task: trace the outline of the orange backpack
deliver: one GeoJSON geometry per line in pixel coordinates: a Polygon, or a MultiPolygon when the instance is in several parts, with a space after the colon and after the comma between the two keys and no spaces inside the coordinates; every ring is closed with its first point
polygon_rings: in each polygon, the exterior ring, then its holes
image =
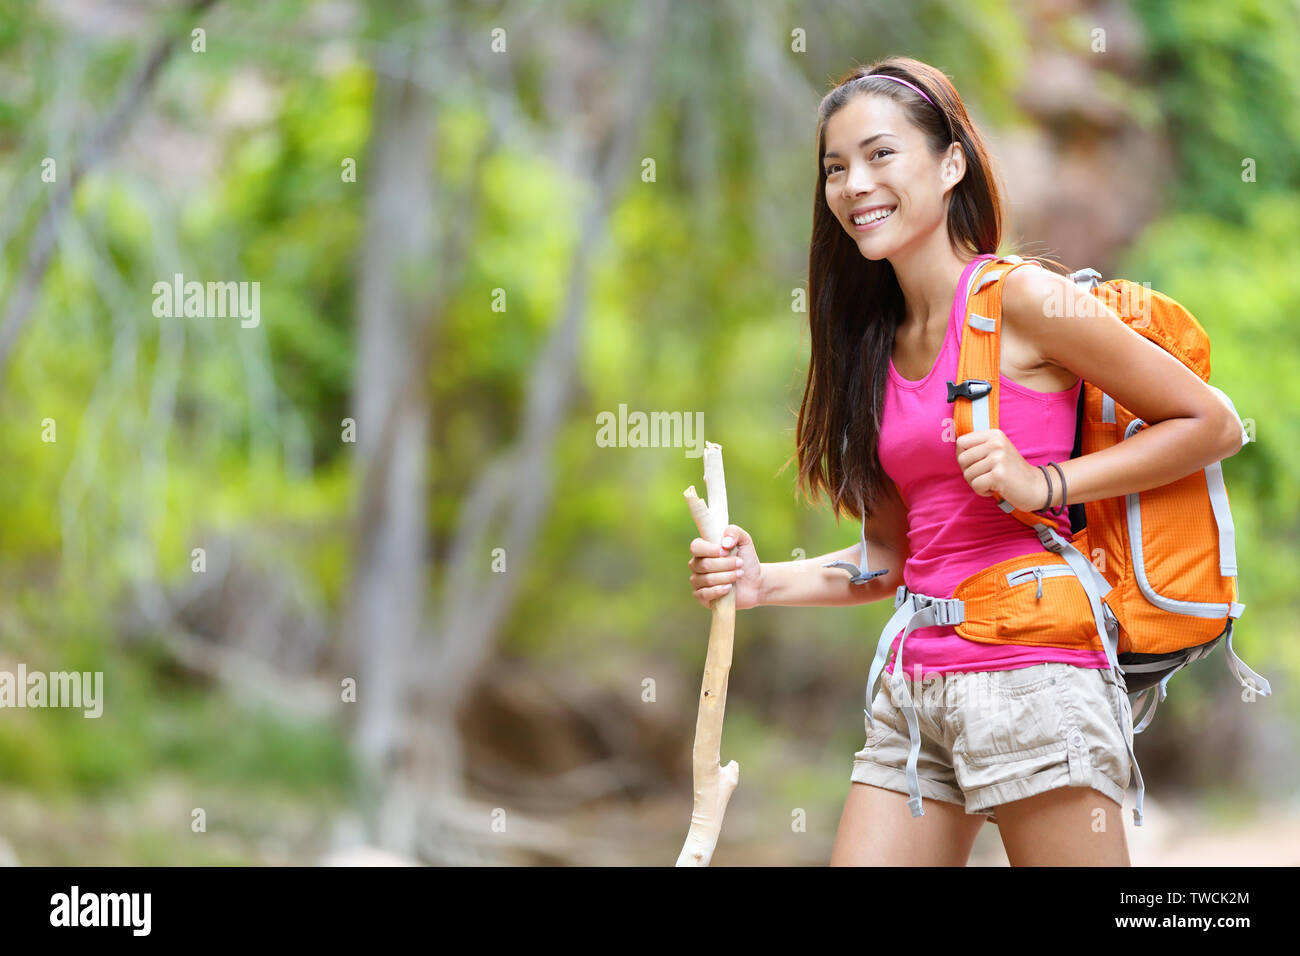
{"type": "MultiPolygon", "coordinates": [[[[948,625],[965,638],[980,642],[1102,650],[1136,706],[1150,705],[1132,731],[1137,735],[1148,726],[1174,672],[1207,655],[1224,639],[1228,669],[1251,694],[1270,695],[1270,683],[1245,665],[1232,649],[1232,627],[1245,608],[1237,599],[1234,530],[1220,464],[1216,462],[1181,479],[1153,489],[1072,506],[1070,540],[1059,534],[1052,518],[1019,510],[995,494],[1000,509],[1035,530],[1046,552],[1005,560],[964,578],[950,598],[919,594],[900,585],[894,600],[895,612],[882,630],[869,677],[866,713],[872,724],[871,704],[894,638],[903,630],[896,655],[895,676],[899,675],[905,637],[918,627],[948,625]]],[[[970,276],[956,382],[947,383],[957,435],[998,427],[1002,279],[1027,262],[1015,255],[986,261],[970,276]]],[[[1209,384],[1209,340],[1196,318],[1173,299],[1126,279],[1100,280],[1095,270],[1083,269],[1070,275],[1138,332],[1175,356],[1209,384]]],[[[1074,455],[1093,453],[1128,438],[1147,424],[1086,380],[1080,390],[1079,418],[1074,455]]],[[[915,771],[920,738],[905,684],[898,684],[913,741],[907,770],[912,816],[923,815],[915,771]]],[[[887,572],[867,569],[864,515],[860,569],[844,561],[828,565],[848,569],[855,584],[887,572]]],[[[1144,787],[1135,756],[1126,740],[1138,789],[1134,819],[1141,826],[1144,787]]],[[[1222,391],[1210,385],[1235,413],[1235,407],[1222,391]]]]}

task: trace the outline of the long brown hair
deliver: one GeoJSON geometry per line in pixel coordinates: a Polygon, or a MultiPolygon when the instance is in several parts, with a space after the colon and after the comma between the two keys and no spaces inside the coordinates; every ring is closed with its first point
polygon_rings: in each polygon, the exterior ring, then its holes
{"type": "Polygon", "coordinates": [[[825,127],[830,118],[855,96],[867,93],[893,98],[923,133],[936,156],[957,141],[966,159],[966,175],[953,187],[947,217],[948,234],[955,247],[975,255],[998,252],[1003,222],[1002,200],[986,145],[946,75],[934,67],[907,57],[889,57],[849,71],[822,100],[818,112],[818,174],[809,257],[808,291],[811,354],[796,432],[796,455],[800,466],[796,486],[814,500],[822,489],[829,494],[836,519],[846,512],[854,518],[873,514],[889,479],[879,460],[878,441],[888,367],[895,331],[904,319],[904,298],[889,260],[866,260],[825,202],[825,127]],[[924,90],[934,106],[908,87],[873,75],[894,75],[924,90]]]}

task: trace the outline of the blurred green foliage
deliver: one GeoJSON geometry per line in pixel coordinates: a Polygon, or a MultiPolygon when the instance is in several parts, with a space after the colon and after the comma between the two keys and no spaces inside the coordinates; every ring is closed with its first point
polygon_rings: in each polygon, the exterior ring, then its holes
{"type": "MultiPolygon", "coordinates": [[[[33,668],[105,670],[109,705],[98,721],[73,712],[0,712],[0,784],[59,804],[130,794],[166,774],[200,794],[218,783],[255,794],[343,799],[353,782],[340,726],[309,725],[236,699],[220,686],[178,667],[128,612],[135,582],[147,578],[179,593],[190,578],[191,550],[218,535],[249,535],[265,561],[300,576],[337,633],[350,566],[353,449],[338,437],[349,410],[373,75],[362,58],[338,70],[316,69],[304,48],[274,41],[310,4],[240,5],[241,35],[216,57],[173,62],[156,107],[195,154],[201,180],[180,192],[125,163],[95,172],[82,183],[34,316],[4,374],[1,435],[0,656],[33,668]],[[229,321],[157,320],[150,312],[152,283],[181,270],[187,278],[260,279],[263,324],[251,335],[229,321]],[[271,118],[249,124],[216,122],[237,70],[260,65],[274,94],[271,118]],[[340,181],[341,158],[357,159],[358,183],[340,181]],[[57,423],[57,442],[41,441],[44,419],[57,423]]],[[[686,544],[696,534],[680,494],[691,483],[703,494],[702,463],[677,449],[601,449],[592,441],[601,410],[703,411],[706,437],[724,445],[732,520],[750,531],[765,562],[816,555],[857,542],[857,528],[794,501],[793,431],[808,355],[806,316],[790,306],[805,281],[817,98],[851,64],[902,51],[944,68],[980,117],[998,128],[1026,123],[1013,98],[1031,42],[1028,24],[1000,2],[888,4],[768,4],[755,25],[729,6],[691,8],[666,54],[638,154],[593,265],[578,392],[551,461],[557,490],[502,640],[509,652],[573,668],[632,697],[650,674],[694,697],[708,618],[689,595],[686,544]],[[758,72],[745,51],[745,28],[776,45],[787,75],[758,72]],[[788,23],[804,24],[813,42],[804,59],[788,53],[788,23]],[[803,111],[784,112],[770,85],[783,82],[803,111]],[[641,156],[657,158],[657,181],[639,180],[641,156]]],[[[1254,424],[1256,440],[1225,464],[1242,566],[1240,652],[1279,689],[1300,675],[1291,611],[1297,570],[1298,380],[1300,287],[1293,248],[1300,222],[1300,52],[1293,4],[1133,1],[1146,37],[1146,78],[1134,101],[1155,103],[1180,165],[1168,175],[1167,207],[1116,270],[1178,298],[1203,322],[1213,341],[1213,380],[1254,424]],[[1242,158],[1257,160],[1257,182],[1241,181],[1242,158]]],[[[432,387],[434,450],[429,493],[432,555],[444,557],[482,460],[516,437],[528,374],[568,297],[579,209],[591,190],[522,136],[487,158],[469,264],[442,317],[432,387]],[[495,289],[505,289],[507,312],[490,310],[495,289]]],[[[805,728],[761,708],[812,696],[813,674],[833,675],[832,713],[857,713],[870,642],[890,610],[877,606],[832,610],[768,608],[741,615],[726,746],[754,774],[786,772],[805,728]],[[798,665],[767,669],[746,651],[781,645],[798,665]]],[[[38,163],[56,141],[54,55],[68,30],[23,5],[0,6],[0,63],[32,77],[18,94],[0,90],[0,176],[8,203],[1,218],[8,296],[44,198],[38,163]]],[[[441,105],[438,182],[450,191],[470,180],[464,166],[484,132],[483,104],[459,88],[441,105]]],[[[788,804],[814,775],[826,808],[839,802],[861,728],[839,720],[814,743],[816,775],[799,766],[772,793],[788,804]]],[[[141,40],[125,37],[85,48],[84,96],[102,113],[130,68],[141,40]]],[[[240,848],[188,848],[147,831],[113,844],[139,861],[247,859],[240,848]]],[[[546,51],[521,49],[517,87],[502,87],[525,117],[542,115],[546,51]]],[[[1209,663],[1184,680],[1221,693],[1228,679],[1209,663]]],[[[609,8],[587,3],[568,10],[600,27],[609,8]]],[[[1194,707],[1198,696],[1171,684],[1170,708],[1194,707]]],[[[435,560],[429,590],[435,596],[445,569],[435,560]]]]}

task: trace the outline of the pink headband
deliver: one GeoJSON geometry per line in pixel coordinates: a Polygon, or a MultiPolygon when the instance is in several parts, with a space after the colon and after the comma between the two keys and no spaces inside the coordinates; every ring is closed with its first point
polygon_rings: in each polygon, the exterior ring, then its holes
{"type": "Polygon", "coordinates": [[[904,85],[912,89],[938,110],[937,105],[919,88],[910,82],[906,80],[887,74],[869,74],[866,78],[884,78],[904,85]]]}

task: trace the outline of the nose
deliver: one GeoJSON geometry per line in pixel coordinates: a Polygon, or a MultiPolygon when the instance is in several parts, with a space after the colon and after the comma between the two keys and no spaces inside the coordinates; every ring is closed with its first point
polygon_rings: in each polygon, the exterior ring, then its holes
{"type": "Polygon", "coordinates": [[[852,162],[846,172],[843,185],[843,196],[848,200],[860,194],[870,192],[873,186],[869,168],[864,163],[852,162]]]}

